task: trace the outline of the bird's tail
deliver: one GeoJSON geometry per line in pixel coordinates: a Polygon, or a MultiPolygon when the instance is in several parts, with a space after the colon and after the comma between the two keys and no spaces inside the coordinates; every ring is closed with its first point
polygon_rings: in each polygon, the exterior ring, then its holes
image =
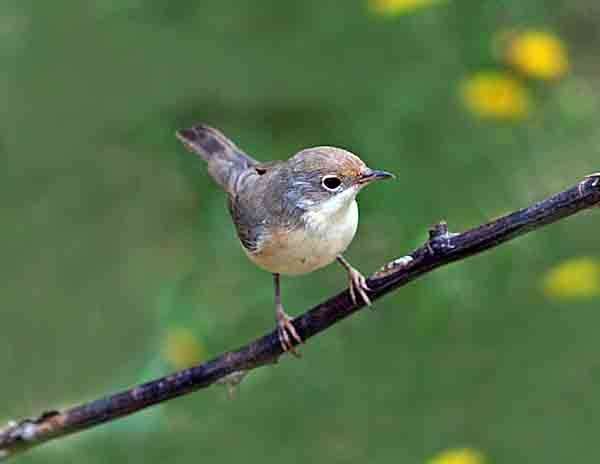
{"type": "Polygon", "coordinates": [[[185,129],[178,130],[176,133],[177,138],[191,151],[197,154],[208,163],[208,170],[212,178],[228,192],[233,193],[236,181],[240,173],[249,167],[258,164],[258,162],[238,148],[235,144],[219,131],[211,127],[201,124],[185,129]]]}

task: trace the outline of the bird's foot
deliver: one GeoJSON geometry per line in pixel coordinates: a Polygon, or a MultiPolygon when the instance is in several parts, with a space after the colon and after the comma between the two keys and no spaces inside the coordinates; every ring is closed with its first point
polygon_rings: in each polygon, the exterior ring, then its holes
{"type": "Polygon", "coordinates": [[[278,330],[278,335],[280,343],[284,352],[291,352],[294,356],[299,357],[301,356],[292,342],[292,339],[299,344],[304,342],[298,334],[295,328],[291,322],[292,318],[286,314],[282,307],[280,304],[276,309],[276,315],[278,330]]]}
{"type": "Polygon", "coordinates": [[[347,270],[348,272],[349,290],[351,298],[354,304],[357,304],[357,293],[367,305],[371,307],[372,303],[366,293],[366,291],[371,291],[366,282],[366,278],[356,269],[350,266],[347,270]]]}
{"type": "Polygon", "coordinates": [[[371,307],[372,305],[370,300],[365,291],[371,291],[366,282],[366,278],[345,259],[342,255],[338,255],[337,260],[346,270],[348,274],[349,285],[349,293],[354,304],[357,304],[357,293],[360,295],[365,304],[371,307]]]}

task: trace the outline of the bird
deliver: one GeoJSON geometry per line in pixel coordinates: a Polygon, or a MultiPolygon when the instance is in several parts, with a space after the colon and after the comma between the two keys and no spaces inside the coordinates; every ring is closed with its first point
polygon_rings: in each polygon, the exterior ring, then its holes
{"type": "Polygon", "coordinates": [[[198,124],[176,131],[176,136],[186,148],[207,162],[209,175],[227,193],[227,205],[241,245],[248,258],[259,267],[271,273],[273,277],[277,332],[282,351],[298,355],[294,345],[304,343],[283,307],[281,296],[280,276],[306,274],[326,266],[335,261],[339,262],[347,272],[349,291],[353,303],[357,304],[358,295],[370,307],[371,302],[366,292],[370,291],[364,276],[342,256],[356,234],[358,223],[358,207],[355,196],[365,187],[376,181],[394,178],[389,172],[369,168],[358,156],[344,149],[331,146],[318,146],[301,150],[285,161],[259,162],[239,148],[219,130],[204,124],[198,124]]]}

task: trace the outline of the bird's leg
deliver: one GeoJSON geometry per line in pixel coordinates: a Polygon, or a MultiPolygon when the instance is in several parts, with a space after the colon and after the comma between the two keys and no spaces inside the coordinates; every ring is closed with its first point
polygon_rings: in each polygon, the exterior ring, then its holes
{"type": "Polygon", "coordinates": [[[291,318],[284,310],[281,302],[280,281],[280,275],[276,273],[272,275],[274,276],[275,295],[276,317],[277,323],[279,340],[283,350],[285,352],[289,351],[297,357],[301,356],[292,343],[291,338],[292,338],[299,343],[303,343],[303,341],[299,335],[291,322],[291,318]]]}
{"type": "Polygon", "coordinates": [[[342,255],[338,255],[337,258],[338,262],[345,268],[348,274],[349,286],[349,290],[353,303],[356,304],[357,302],[356,292],[360,295],[363,301],[369,306],[371,306],[371,302],[365,291],[370,291],[371,289],[367,286],[365,277],[347,261],[345,259],[342,255]]]}

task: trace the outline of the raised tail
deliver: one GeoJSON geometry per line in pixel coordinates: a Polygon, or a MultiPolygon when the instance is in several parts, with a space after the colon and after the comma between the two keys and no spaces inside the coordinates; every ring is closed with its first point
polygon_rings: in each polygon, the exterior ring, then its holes
{"type": "Polygon", "coordinates": [[[177,130],[176,134],[177,138],[191,151],[197,154],[208,163],[208,171],[212,178],[228,192],[234,193],[235,184],[239,174],[251,166],[259,163],[241,150],[230,140],[218,130],[208,126],[200,124],[186,129],[177,130]]]}

